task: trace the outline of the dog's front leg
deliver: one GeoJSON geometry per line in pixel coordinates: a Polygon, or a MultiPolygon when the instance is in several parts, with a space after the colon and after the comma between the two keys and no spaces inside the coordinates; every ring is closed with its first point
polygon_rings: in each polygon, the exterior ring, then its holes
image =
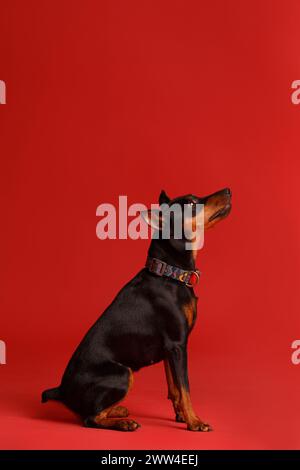
{"type": "MultiPolygon", "coordinates": [[[[184,418],[184,420],[187,424],[187,429],[193,431],[201,431],[206,432],[211,430],[210,426],[202,421],[195,413],[192,406],[189,390],[189,386],[187,364],[187,354],[186,345],[175,345],[169,349],[168,348],[165,364],[167,363],[171,374],[174,387],[173,391],[176,390],[175,397],[176,408],[174,407],[176,414],[178,409],[184,418]]],[[[172,384],[171,389],[172,391],[172,384]]]]}
{"type": "Polygon", "coordinates": [[[184,416],[181,410],[180,403],[180,392],[178,388],[174,382],[173,378],[170,364],[168,359],[164,359],[165,372],[167,381],[168,389],[168,397],[172,402],[175,414],[175,418],[177,422],[185,422],[184,416]]]}

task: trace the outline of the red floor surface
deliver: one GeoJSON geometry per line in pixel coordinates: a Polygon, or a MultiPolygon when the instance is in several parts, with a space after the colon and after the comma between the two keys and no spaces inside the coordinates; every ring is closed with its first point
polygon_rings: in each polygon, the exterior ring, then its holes
{"type": "Polygon", "coordinates": [[[285,366],[285,381],[282,380],[282,370],[278,366],[278,374],[274,373],[275,365],[270,368],[265,364],[248,364],[243,373],[236,374],[237,361],[229,358],[208,357],[204,354],[198,366],[194,360],[191,371],[192,396],[195,408],[201,417],[209,422],[215,430],[210,433],[195,433],[186,431],[185,426],[174,421],[170,402],[166,398],[166,387],[162,364],[145,369],[136,374],[134,386],[126,401],[132,415],[142,426],[135,433],[120,433],[115,431],[87,429],[81,426],[79,419],[59,403],[39,404],[39,394],[43,388],[57,384],[57,371],[61,370],[62,362],[56,358],[48,358],[44,364],[40,356],[28,358],[22,365],[11,364],[0,368],[3,379],[1,386],[1,409],[0,448],[5,449],[285,449],[300,448],[299,423],[299,398],[297,388],[291,386],[297,372],[295,367],[291,367],[287,375],[285,366]],[[255,366],[256,374],[250,371],[255,366]]]}

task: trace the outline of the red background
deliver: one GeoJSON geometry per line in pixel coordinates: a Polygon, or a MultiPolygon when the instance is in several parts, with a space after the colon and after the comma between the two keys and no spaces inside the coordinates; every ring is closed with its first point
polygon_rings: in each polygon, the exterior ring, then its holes
{"type": "Polygon", "coordinates": [[[291,342],[300,336],[299,313],[299,130],[300,108],[291,103],[291,82],[300,78],[300,6],[297,0],[134,1],[41,1],[2,0],[0,19],[0,78],[7,83],[7,104],[0,107],[1,128],[1,313],[0,338],[7,343],[7,365],[0,365],[0,448],[225,448],[300,448],[299,367],[291,364],[291,342]],[[96,207],[103,202],[117,203],[118,195],[128,195],[129,202],[155,203],[163,187],[172,197],[191,192],[204,195],[229,185],[233,192],[233,211],[229,218],[208,234],[197,263],[203,274],[199,288],[199,317],[190,342],[190,379],[194,406],[201,417],[211,423],[215,432],[207,434],[186,432],[183,425],[174,422],[161,364],[135,374],[135,386],[126,402],[142,426],[136,433],[128,434],[82,428],[75,416],[58,403],[39,404],[41,390],[57,385],[66,363],[82,336],[128,279],[144,264],[148,241],[100,241],[95,237],[96,207]]]}

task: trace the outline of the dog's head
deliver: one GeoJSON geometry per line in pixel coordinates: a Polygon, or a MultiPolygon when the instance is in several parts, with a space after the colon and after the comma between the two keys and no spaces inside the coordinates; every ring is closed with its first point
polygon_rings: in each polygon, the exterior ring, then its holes
{"type": "Polygon", "coordinates": [[[193,242],[193,236],[216,225],[220,221],[227,217],[231,209],[231,192],[229,188],[225,188],[208,196],[201,197],[190,194],[172,199],[162,190],[159,199],[160,210],[148,211],[145,217],[146,221],[156,232],[156,238],[160,238],[159,234],[163,231],[165,226],[169,223],[169,229],[165,232],[169,233],[170,243],[179,250],[181,247],[180,241],[186,242],[188,240],[193,242]],[[178,225],[181,229],[182,237],[178,237],[178,225]]]}
{"type": "MultiPolygon", "coordinates": [[[[218,222],[227,217],[231,209],[231,192],[229,188],[226,188],[205,197],[199,197],[191,194],[171,199],[167,196],[166,192],[162,189],[159,199],[160,206],[165,204],[171,207],[177,204],[182,208],[182,213],[185,214],[184,209],[186,206],[190,206],[192,210],[192,216],[195,221],[196,218],[197,210],[204,210],[204,216],[203,218],[205,230],[214,226],[218,222]],[[198,204],[199,208],[196,208],[198,204]]],[[[183,219],[183,224],[187,222],[186,218],[188,215],[183,219]]]]}

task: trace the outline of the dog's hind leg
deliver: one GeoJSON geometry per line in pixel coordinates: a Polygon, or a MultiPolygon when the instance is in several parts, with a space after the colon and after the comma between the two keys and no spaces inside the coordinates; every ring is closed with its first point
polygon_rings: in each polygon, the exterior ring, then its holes
{"type": "Polygon", "coordinates": [[[127,407],[117,406],[120,401],[125,398],[132,386],[133,382],[133,372],[128,368],[119,364],[117,372],[114,364],[113,374],[109,375],[107,374],[101,378],[93,391],[96,400],[94,408],[98,411],[96,413],[87,417],[84,421],[84,425],[88,427],[107,429],[113,429],[121,431],[133,431],[140,427],[138,423],[131,419],[126,419],[128,415],[127,407]]]}

